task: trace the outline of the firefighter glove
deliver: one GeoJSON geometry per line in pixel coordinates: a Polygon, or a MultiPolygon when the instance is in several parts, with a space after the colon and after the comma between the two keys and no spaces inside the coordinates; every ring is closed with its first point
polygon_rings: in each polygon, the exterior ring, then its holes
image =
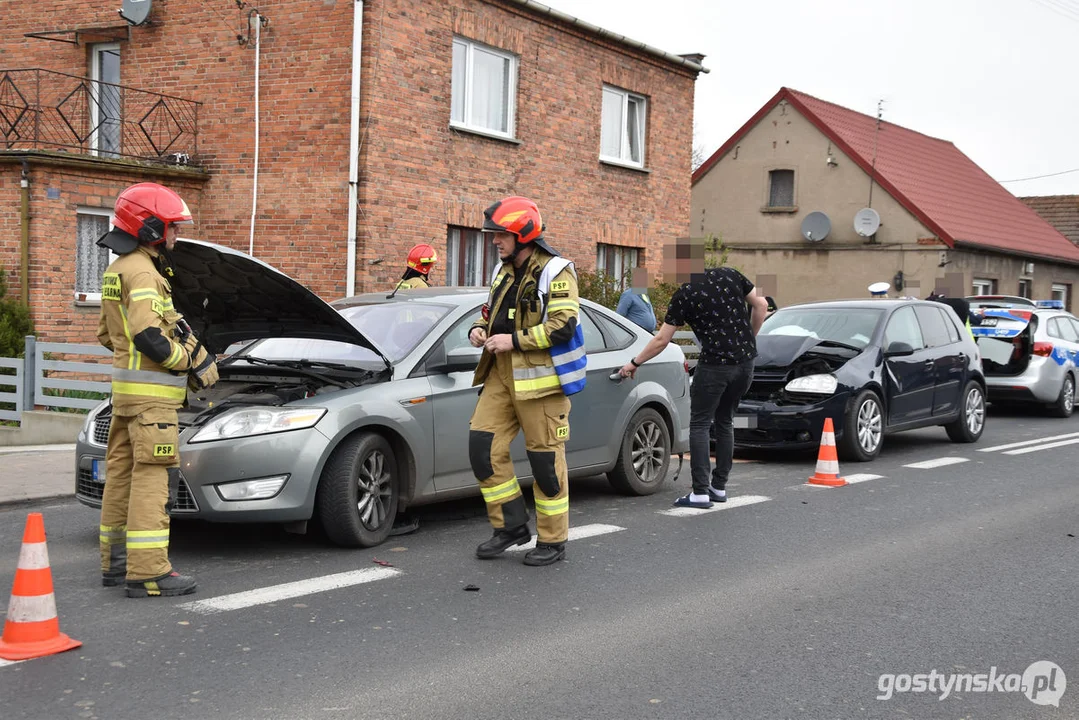
{"type": "Polygon", "coordinates": [[[195,354],[191,355],[191,366],[188,372],[188,388],[196,392],[211,387],[218,381],[219,375],[214,356],[199,344],[195,354]]]}

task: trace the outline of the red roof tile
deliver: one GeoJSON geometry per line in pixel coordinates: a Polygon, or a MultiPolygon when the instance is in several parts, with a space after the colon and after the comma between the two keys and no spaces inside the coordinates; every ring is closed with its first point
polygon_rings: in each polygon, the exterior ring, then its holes
{"type": "MultiPolygon", "coordinates": [[[[1024,255],[1050,258],[1079,263],[1079,248],[1030,208],[1000,185],[950,142],[938,139],[883,121],[877,139],[876,179],[878,184],[949,245],[968,244],[1024,255]]],[[[787,88],[782,88],[770,101],[693,173],[694,184],[780,101],[786,100],[868,173],[872,167],[877,119],[787,88]]]]}
{"type": "Polygon", "coordinates": [[[1035,196],[1021,197],[1020,200],[1033,209],[1044,219],[1051,224],[1074,244],[1079,245],[1079,195],[1056,195],[1052,196],[1035,196]]]}

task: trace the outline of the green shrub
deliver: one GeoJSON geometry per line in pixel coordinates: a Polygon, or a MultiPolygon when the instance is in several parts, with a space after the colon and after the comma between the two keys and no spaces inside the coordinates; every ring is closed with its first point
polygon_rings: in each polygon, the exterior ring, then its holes
{"type": "Polygon", "coordinates": [[[23,357],[25,350],[25,337],[33,333],[33,328],[29,307],[21,303],[17,298],[7,298],[7,283],[6,272],[0,267],[0,357],[23,357]]]}

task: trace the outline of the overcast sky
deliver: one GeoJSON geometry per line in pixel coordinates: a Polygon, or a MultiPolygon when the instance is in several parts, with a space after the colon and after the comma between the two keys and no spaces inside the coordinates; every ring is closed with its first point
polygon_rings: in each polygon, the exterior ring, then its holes
{"type": "Polygon", "coordinates": [[[884,99],[884,119],[952,142],[999,182],[1076,170],[1066,174],[1003,185],[1016,195],[1079,194],[1079,0],[707,0],[540,0],[550,6],[601,27],[675,54],[700,52],[710,73],[698,76],[696,92],[696,142],[710,155],[784,85],[872,116],[880,99],[884,99]]]}

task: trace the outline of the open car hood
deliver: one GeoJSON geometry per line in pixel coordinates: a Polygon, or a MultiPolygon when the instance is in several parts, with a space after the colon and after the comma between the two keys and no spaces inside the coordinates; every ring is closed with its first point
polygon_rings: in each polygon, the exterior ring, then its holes
{"type": "MultiPolygon", "coordinates": [[[[794,335],[773,334],[769,335],[758,335],[756,339],[757,357],[754,362],[756,367],[786,367],[791,365],[800,357],[821,343],[821,339],[810,335],[794,335]]],[[[842,361],[850,358],[841,358],[833,355],[842,361]]]]}
{"type": "Polygon", "coordinates": [[[211,352],[220,353],[234,343],[265,338],[304,338],[344,342],[369,348],[390,364],[380,349],[328,304],[302,285],[268,264],[243,253],[221,245],[189,239],[180,239],[170,254],[174,275],[170,279],[175,307],[183,314],[195,333],[211,352]]]}

